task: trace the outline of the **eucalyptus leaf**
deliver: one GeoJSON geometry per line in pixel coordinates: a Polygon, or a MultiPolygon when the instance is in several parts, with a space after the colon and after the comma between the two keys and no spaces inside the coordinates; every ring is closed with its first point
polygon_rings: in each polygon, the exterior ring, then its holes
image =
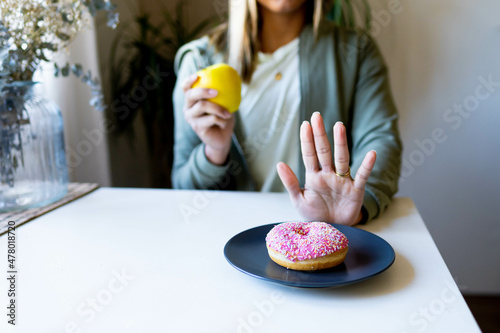
{"type": "Polygon", "coordinates": [[[117,9],[117,6],[111,2],[106,0],[105,5],[103,9],[107,11],[113,11],[117,9]]]}
{"type": "Polygon", "coordinates": [[[109,12],[107,15],[107,25],[112,28],[115,29],[119,23],[119,14],[117,13],[113,13],[109,12]]]}
{"type": "Polygon", "coordinates": [[[69,75],[70,71],[70,67],[69,63],[66,63],[64,67],[61,68],[61,74],[63,77],[67,77],[69,75]]]}
{"type": "Polygon", "coordinates": [[[82,75],[83,71],[83,68],[81,64],[75,64],[71,66],[71,70],[76,77],[78,78],[82,75]]]}
{"type": "Polygon", "coordinates": [[[7,84],[8,86],[13,87],[22,87],[31,86],[39,83],[39,82],[29,80],[31,81],[14,81],[7,84]]]}
{"type": "Polygon", "coordinates": [[[89,0],[84,3],[87,5],[89,12],[93,18],[96,15],[97,11],[96,5],[95,4],[93,0],[89,0]]]}
{"type": "Polygon", "coordinates": [[[58,65],[56,64],[58,63],[54,63],[54,76],[57,77],[58,77],[60,73],[60,69],[58,65]]]}

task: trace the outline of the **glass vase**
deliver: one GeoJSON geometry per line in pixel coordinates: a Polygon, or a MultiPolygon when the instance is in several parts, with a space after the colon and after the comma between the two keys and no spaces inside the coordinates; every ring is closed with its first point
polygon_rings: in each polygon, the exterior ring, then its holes
{"type": "Polygon", "coordinates": [[[67,193],[68,183],[68,172],[64,147],[63,124],[62,114],[55,103],[34,93],[34,82],[16,82],[3,88],[0,94],[0,212],[13,211],[46,205],[60,199],[67,193]]]}

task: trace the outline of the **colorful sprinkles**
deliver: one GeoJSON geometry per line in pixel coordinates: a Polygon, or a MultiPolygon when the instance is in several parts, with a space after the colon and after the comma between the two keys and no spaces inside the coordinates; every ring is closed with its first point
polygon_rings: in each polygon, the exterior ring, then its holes
{"type": "Polygon", "coordinates": [[[296,261],[319,258],[333,253],[348,247],[348,241],[345,235],[329,224],[322,222],[287,222],[275,226],[266,236],[266,243],[268,247],[286,256],[286,258],[294,262],[296,261]]]}

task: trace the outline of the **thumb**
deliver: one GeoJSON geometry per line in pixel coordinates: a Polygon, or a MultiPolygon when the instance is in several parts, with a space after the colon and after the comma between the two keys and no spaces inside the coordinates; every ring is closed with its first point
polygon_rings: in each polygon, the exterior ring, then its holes
{"type": "Polygon", "coordinates": [[[182,81],[182,85],[181,85],[184,92],[192,88],[190,87],[198,80],[198,76],[196,73],[189,76],[182,81]]]}
{"type": "Polygon", "coordinates": [[[280,178],[284,186],[289,193],[293,201],[300,199],[302,192],[297,176],[295,174],[288,165],[280,161],[277,165],[277,171],[280,178]]]}

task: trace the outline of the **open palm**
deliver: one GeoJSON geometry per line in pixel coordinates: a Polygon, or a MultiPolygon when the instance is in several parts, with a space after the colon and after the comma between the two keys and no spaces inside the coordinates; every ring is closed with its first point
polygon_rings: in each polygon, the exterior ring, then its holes
{"type": "Polygon", "coordinates": [[[375,163],[376,154],[373,150],[367,153],[353,180],[348,174],[349,170],[349,154],[345,126],[339,122],[334,127],[334,162],[332,158],[331,147],[325,129],[322,117],[319,113],[314,113],[311,119],[311,124],[305,122],[301,125],[300,136],[302,154],[305,167],[305,182],[304,189],[300,188],[298,179],[288,165],[280,162],[277,166],[278,174],[289,193],[292,201],[302,216],[309,220],[323,221],[349,225],[353,225],[360,221],[360,214],[364,196],[364,188],[375,163]]]}

